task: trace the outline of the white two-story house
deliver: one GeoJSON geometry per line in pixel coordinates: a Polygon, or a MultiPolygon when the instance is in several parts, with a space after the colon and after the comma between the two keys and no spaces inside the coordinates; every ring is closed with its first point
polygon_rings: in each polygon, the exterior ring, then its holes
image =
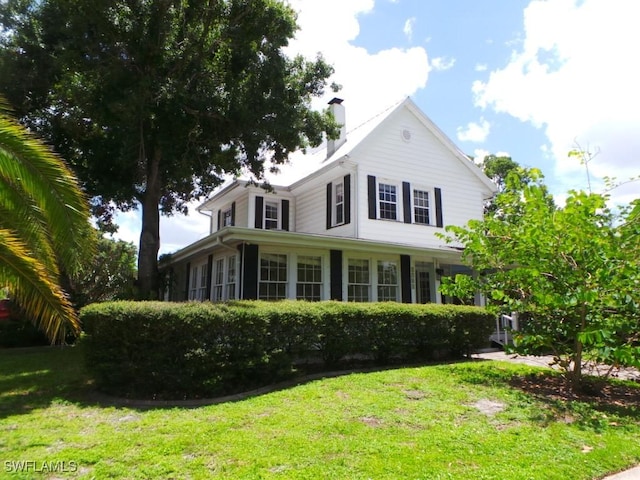
{"type": "Polygon", "coordinates": [[[287,186],[273,186],[273,191],[268,191],[242,180],[235,180],[216,192],[197,209],[210,217],[210,235],[172,254],[163,267],[171,279],[165,298],[172,300],[290,299],[356,301],[394,301],[410,303],[446,302],[439,290],[441,277],[463,271],[460,248],[448,245],[436,235],[448,225],[464,225],[471,219],[482,219],[484,200],[492,196],[497,188],[409,98],[348,133],[341,99],[333,99],[329,105],[342,128],[338,139],[328,141],[326,150],[307,155],[306,164],[318,164],[311,173],[287,186]]]}

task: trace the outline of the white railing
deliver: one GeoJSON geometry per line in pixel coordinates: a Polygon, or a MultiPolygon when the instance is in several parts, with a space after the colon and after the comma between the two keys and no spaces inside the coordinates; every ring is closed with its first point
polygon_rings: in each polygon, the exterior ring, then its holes
{"type": "Polygon", "coordinates": [[[519,327],[518,317],[516,312],[512,312],[511,315],[502,314],[496,318],[496,331],[491,335],[490,340],[502,345],[506,345],[512,342],[511,331],[517,331],[519,327]]]}

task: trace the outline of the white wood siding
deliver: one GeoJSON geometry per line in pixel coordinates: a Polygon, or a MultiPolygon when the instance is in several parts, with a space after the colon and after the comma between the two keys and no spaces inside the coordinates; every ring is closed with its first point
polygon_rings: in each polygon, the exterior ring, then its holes
{"type": "Polygon", "coordinates": [[[249,192],[245,191],[241,197],[236,200],[235,219],[235,226],[242,227],[249,227],[248,218],[249,220],[249,192]]]}
{"type": "Polygon", "coordinates": [[[444,225],[465,225],[469,219],[482,217],[482,183],[407,109],[401,109],[393,115],[354,152],[358,166],[357,197],[360,223],[358,230],[360,238],[425,246],[443,245],[443,241],[435,236],[435,232],[444,232],[444,228],[435,228],[435,202],[431,195],[431,218],[434,225],[404,224],[403,217],[402,181],[411,182],[411,188],[440,188],[442,195],[442,212],[444,225]],[[398,217],[397,221],[368,219],[367,175],[375,175],[377,182],[392,183],[398,186],[398,217]],[[410,131],[411,138],[407,141],[403,136],[403,130],[410,131]]]}
{"type": "Polygon", "coordinates": [[[296,231],[303,233],[321,234],[340,237],[354,237],[356,219],[355,200],[355,172],[344,168],[335,168],[298,188],[293,192],[296,196],[296,231]],[[341,180],[350,173],[351,203],[350,207],[351,223],[326,229],[327,197],[327,183],[341,180]]]}

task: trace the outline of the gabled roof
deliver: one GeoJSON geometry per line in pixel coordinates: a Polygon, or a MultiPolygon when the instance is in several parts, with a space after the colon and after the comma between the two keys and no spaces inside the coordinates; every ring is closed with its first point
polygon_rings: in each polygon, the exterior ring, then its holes
{"type": "MultiPolygon", "coordinates": [[[[290,191],[311,180],[331,168],[337,166],[339,161],[350,157],[371,138],[375,138],[375,134],[383,125],[387,119],[403,109],[410,111],[422,124],[430,132],[435,136],[446,149],[486,187],[488,196],[497,190],[496,186],[447,136],[413,101],[410,97],[406,98],[390,106],[383,111],[347,132],[345,141],[330,157],[326,158],[327,147],[326,142],[320,147],[313,149],[305,154],[301,152],[294,153],[288,163],[281,166],[286,175],[267,175],[267,180],[278,190],[290,191]],[[275,186],[278,179],[280,184],[284,183],[289,186],[275,186]]],[[[237,183],[246,185],[250,179],[234,179],[231,183],[226,183],[198,208],[199,210],[216,199],[237,183]]]]}

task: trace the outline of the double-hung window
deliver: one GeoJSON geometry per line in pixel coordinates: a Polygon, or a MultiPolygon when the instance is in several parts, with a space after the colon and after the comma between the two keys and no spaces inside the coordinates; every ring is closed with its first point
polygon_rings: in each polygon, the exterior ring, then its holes
{"type": "Polygon", "coordinates": [[[226,290],[226,299],[236,299],[236,257],[237,256],[233,255],[227,258],[227,267],[226,290]]]}
{"type": "Polygon", "coordinates": [[[342,225],[345,221],[345,212],[344,189],[344,182],[335,183],[334,212],[335,210],[334,225],[342,225]]]}
{"type": "Polygon", "coordinates": [[[413,201],[414,219],[414,223],[418,224],[429,225],[430,223],[430,210],[429,191],[413,189],[413,201]]]}
{"type": "Polygon", "coordinates": [[[264,229],[271,229],[276,230],[279,228],[278,217],[278,202],[272,202],[268,201],[265,202],[264,215],[264,229]]]}
{"type": "Polygon", "coordinates": [[[233,226],[233,215],[231,207],[223,211],[222,216],[222,226],[224,227],[233,226]]]}
{"type": "Polygon", "coordinates": [[[299,300],[320,301],[322,298],[322,258],[319,256],[304,256],[300,255],[297,259],[297,273],[296,298],[299,300]]]}
{"type": "Polygon", "coordinates": [[[382,183],[378,183],[379,217],[382,219],[397,220],[397,201],[398,203],[397,189],[396,185],[382,183]]]}
{"type": "Polygon", "coordinates": [[[286,254],[267,254],[260,255],[259,299],[272,300],[278,300],[287,298],[287,285],[288,279],[287,270],[288,266],[286,254]]]}
{"type": "Polygon", "coordinates": [[[378,301],[398,301],[398,266],[396,262],[392,261],[377,261],[377,287],[378,301]]]}
{"type": "Polygon", "coordinates": [[[224,300],[223,295],[224,271],[224,258],[216,259],[215,265],[214,276],[213,295],[212,297],[213,301],[220,301],[224,300]]]}
{"type": "Polygon", "coordinates": [[[369,259],[362,259],[350,258],[348,261],[348,274],[347,297],[348,301],[359,302],[368,302],[370,299],[370,274],[369,259]]]}

